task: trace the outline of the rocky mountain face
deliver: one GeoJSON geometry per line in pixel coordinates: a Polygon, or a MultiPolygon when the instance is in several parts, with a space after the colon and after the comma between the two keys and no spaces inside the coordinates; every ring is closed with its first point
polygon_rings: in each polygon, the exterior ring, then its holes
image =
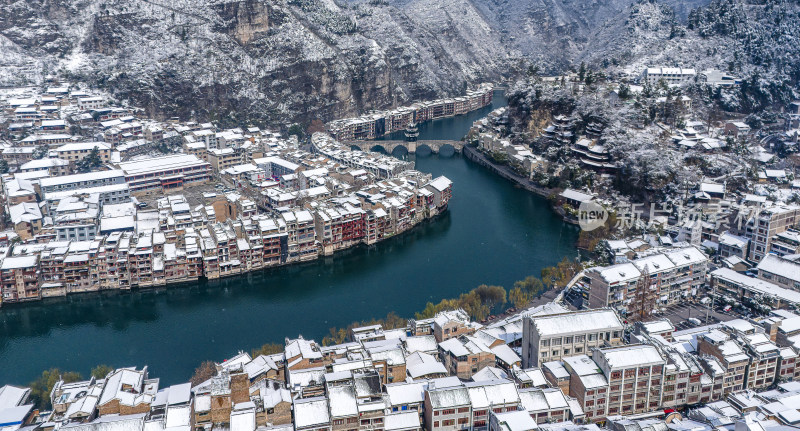
{"type": "MultiPolygon", "coordinates": [[[[596,38],[599,30],[629,15],[632,0],[163,0],[19,0],[0,3],[0,86],[35,81],[54,75],[105,88],[120,99],[145,108],[149,116],[212,119],[224,124],[325,121],[422,99],[459,94],[470,84],[513,77],[533,62],[544,70],[558,71],[585,55],[587,47],[602,50],[596,38]]],[[[704,1],[664,0],[685,5],[704,1]]]]}

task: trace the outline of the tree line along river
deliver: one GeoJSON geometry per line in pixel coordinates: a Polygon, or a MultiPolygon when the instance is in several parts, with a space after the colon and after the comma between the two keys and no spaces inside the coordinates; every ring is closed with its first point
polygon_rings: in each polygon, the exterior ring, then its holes
{"type": "MultiPolygon", "coordinates": [[[[155,290],[122,293],[114,291],[50,299],[33,303],[0,308],[0,384],[26,384],[50,366],[87,374],[98,363],[115,367],[148,365],[152,377],[160,377],[163,385],[187,381],[201,360],[220,360],[269,342],[283,343],[285,337],[322,338],[331,326],[342,327],[354,321],[382,317],[392,310],[402,317],[411,317],[429,302],[459,295],[483,283],[510,287],[514,282],[558,262],[564,256],[575,257],[576,228],[564,223],[550,209],[547,200],[520,189],[456,154],[425,155],[422,151],[414,157],[418,170],[448,177],[455,183],[449,212],[402,235],[371,247],[361,246],[313,262],[262,271],[209,282],[201,282],[155,290]]],[[[492,106],[461,116],[419,125],[420,140],[437,139],[457,140],[464,136],[473,122],[506,102],[501,93],[496,93],[492,106]]]]}

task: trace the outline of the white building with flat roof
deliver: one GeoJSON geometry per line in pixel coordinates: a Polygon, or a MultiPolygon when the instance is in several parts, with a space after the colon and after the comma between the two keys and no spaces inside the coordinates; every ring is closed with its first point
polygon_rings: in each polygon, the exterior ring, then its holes
{"type": "Polygon", "coordinates": [[[623,324],[616,312],[611,309],[598,309],[594,310],[581,311],[545,316],[533,316],[524,318],[523,323],[522,358],[524,368],[539,366],[541,363],[560,359],[564,357],[589,353],[593,347],[614,346],[622,344],[623,324]]]}
{"type": "Polygon", "coordinates": [[[179,189],[188,183],[201,183],[211,179],[211,168],[210,164],[193,155],[185,154],[175,154],[145,159],[118,163],[119,168],[124,172],[125,180],[128,184],[132,193],[159,190],[170,190],[179,189]]]}
{"type": "Polygon", "coordinates": [[[663,80],[668,84],[679,84],[690,81],[696,76],[696,71],[692,68],[668,67],[650,67],[645,69],[643,76],[644,81],[652,85],[654,85],[663,80]]]}
{"type": "Polygon", "coordinates": [[[40,188],[43,194],[61,191],[88,188],[125,183],[125,179],[123,171],[119,170],[109,170],[54,177],[48,177],[40,179],[40,188]]]}

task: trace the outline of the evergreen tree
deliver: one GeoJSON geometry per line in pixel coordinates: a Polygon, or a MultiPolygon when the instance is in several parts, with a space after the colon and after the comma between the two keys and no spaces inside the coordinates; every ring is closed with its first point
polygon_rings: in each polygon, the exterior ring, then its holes
{"type": "Polygon", "coordinates": [[[622,83],[619,88],[618,92],[618,96],[623,100],[628,100],[631,96],[631,91],[630,86],[624,83],[622,83]]]}
{"type": "Polygon", "coordinates": [[[86,173],[91,171],[102,166],[103,162],[99,155],[99,149],[95,146],[86,157],[85,157],[76,164],[76,168],[78,172],[82,173],[86,173]]]}
{"type": "Polygon", "coordinates": [[[32,155],[32,159],[38,160],[43,158],[48,155],[49,147],[46,145],[42,145],[38,147],[37,147],[32,155]]]}

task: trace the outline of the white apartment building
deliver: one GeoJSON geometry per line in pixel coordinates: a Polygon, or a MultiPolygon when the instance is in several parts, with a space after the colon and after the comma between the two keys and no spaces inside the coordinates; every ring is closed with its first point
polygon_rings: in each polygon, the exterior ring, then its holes
{"type": "Polygon", "coordinates": [[[668,67],[653,67],[645,69],[643,76],[644,81],[651,85],[657,84],[663,79],[668,85],[679,84],[690,81],[696,76],[696,71],[692,68],[668,67]]]}
{"type": "Polygon", "coordinates": [[[589,353],[593,347],[615,346],[622,345],[623,325],[617,313],[610,309],[598,309],[559,314],[547,316],[528,316],[523,319],[523,331],[522,350],[523,368],[539,366],[543,363],[560,359],[564,357],[589,353]]]}

